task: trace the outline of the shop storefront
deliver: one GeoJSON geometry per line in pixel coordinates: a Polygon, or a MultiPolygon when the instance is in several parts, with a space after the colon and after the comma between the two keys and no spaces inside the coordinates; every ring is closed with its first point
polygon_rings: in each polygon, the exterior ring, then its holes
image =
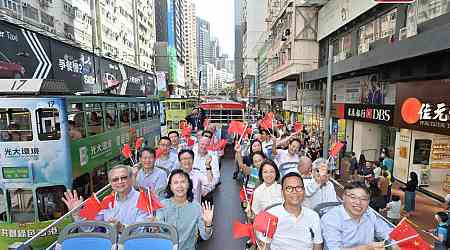
{"type": "Polygon", "coordinates": [[[416,172],[419,177],[419,185],[424,192],[442,199],[450,192],[450,97],[447,93],[450,93],[450,80],[434,80],[432,81],[397,83],[397,99],[395,125],[401,128],[396,139],[395,150],[395,159],[394,176],[399,180],[406,183],[411,172],[416,172]]]}

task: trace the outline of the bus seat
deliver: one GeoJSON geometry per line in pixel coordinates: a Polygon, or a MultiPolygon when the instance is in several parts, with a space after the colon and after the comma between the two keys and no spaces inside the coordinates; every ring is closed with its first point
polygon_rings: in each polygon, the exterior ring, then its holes
{"type": "Polygon", "coordinates": [[[338,206],[342,204],[342,202],[327,202],[319,204],[317,206],[313,208],[314,211],[318,213],[319,217],[321,217],[326,213],[332,208],[336,206],[338,206]]]}
{"type": "Polygon", "coordinates": [[[270,205],[263,210],[266,211],[276,206],[284,204],[281,202],[277,202],[279,203],[275,203],[270,205]]]}
{"type": "Polygon", "coordinates": [[[283,176],[292,171],[298,168],[298,162],[286,162],[281,164],[280,165],[279,167],[280,175],[283,176]]]}
{"type": "Polygon", "coordinates": [[[119,240],[118,249],[121,250],[145,250],[149,249],[166,250],[174,250],[178,249],[178,237],[176,229],[172,226],[164,223],[138,223],[126,227],[119,240]]]}
{"type": "Polygon", "coordinates": [[[66,226],[61,233],[58,238],[58,245],[57,249],[68,250],[78,250],[81,248],[84,250],[117,250],[117,232],[115,227],[111,224],[106,222],[96,221],[84,221],[80,222],[72,223],[66,226]],[[83,232],[83,228],[89,228],[104,229],[102,230],[95,230],[95,232],[83,232]],[[100,231],[104,231],[104,233],[98,232],[100,231]]]}

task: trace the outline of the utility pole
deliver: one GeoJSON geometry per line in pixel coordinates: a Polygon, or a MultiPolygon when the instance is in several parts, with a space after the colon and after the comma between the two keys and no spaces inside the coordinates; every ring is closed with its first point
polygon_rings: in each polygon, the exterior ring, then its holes
{"type": "Polygon", "coordinates": [[[202,71],[199,71],[199,75],[198,88],[198,105],[200,105],[200,92],[201,88],[202,76],[202,71]]]}
{"type": "Polygon", "coordinates": [[[330,125],[331,107],[332,87],[333,55],[333,46],[329,44],[328,68],[327,80],[326,91],[325,116],[324,123],[324,127],[323,150],[323,155],[325,159],[328,159],[328,154],[330,135],[330,125]]]}

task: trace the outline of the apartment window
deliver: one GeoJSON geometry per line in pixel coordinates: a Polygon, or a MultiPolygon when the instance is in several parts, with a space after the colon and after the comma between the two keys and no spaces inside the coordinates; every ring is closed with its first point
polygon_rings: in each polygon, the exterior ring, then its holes
{"type": "Polygon", "coordinates": [[[23,7],[23,15],[26,17],[34,20],[37,21],[39,20],[38,11],[38,9],[33,7],[29,5],[25,6],[27,7],[23,7]]]}
{"type": "Polygon", "coordinates": [[[41,22],[51,27],[54,27],[54,17],[50,15],[46,14],[46,13],[41,11],[41,22]]]}
{"type": "Polygon", "coordinates": [[[359,41],[358,46],[358,55],[369,51],[370,45],[372,43],[375,41],[386,38],[390,38],[394,34],[397,17],[397,9],[394,9],[370,22],[367,24],[360,27],[358,37],[359,41]]]}
{"type": "Polygon", "coordinates": [[[416,4],[418,4],[417,15],[418,19],[418,23],[422,23],[429,20],[444,14],[448,12],[448,5],[450,1],[450,0],[419,0],[421,1],[416,1],[415,5],[416,4]]]}

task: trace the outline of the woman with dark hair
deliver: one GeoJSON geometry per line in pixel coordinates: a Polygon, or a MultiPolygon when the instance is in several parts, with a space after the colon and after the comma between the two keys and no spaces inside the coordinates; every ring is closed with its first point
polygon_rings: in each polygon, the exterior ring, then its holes
{"type": "Polygon", "coordinates": [[[281,185],[277,183],[280,178],[280,173],[277,166],[274,162],[270,160],[265,160],[259,170],[259,179],[262,184],[258,186],[255,190],[253,195],[252,212],[256,214],[273,204],[282,202],[281,185]]]}
{"type": "Polygon", "coordinates": [[[177,169],[172,171],[169,177],[166,193],[167,193],[167,199],[160,201],[164,206],[162,209],[158,210],[156,216],[158,221],[170,224],[176,227],[178,235],[179,250],[196,250],[196,236],[198,231],[201,238],[205,240],[209,239],[212,234],[212,226],[214,205],[213,207],[207,202],[203,203],[202,207],[198,202],[193,201],[193,185],[191,180],[186,172],[180,169],[177,169]]]}
{"type": "MultiPolygon", "coordinates": [[[[250,145],[249,150],[249,152],[241,152],[241,148],[239,144],[239,151],[236,151],[235,159],[238,161],[235,172],[233,174],[233,179],[237,178],[242,166],[243,165],[239,164],[239,159],[242,159],[243,164],[247,166],[251,166],[252,162],[252,155],[256,152],[262,152],[262,145],[261,141],[257,140],[253,140],[250,145]]],[[[237,142],[238,141],[234,142],[237,143],[237,142]]]]}
{"type": "Polygon", "coordinates": [[[415,203],[416,191],[415,193],[418,183],[418,177],[416,173],[411,171],[410,176],[410,180],[407,182],[406,187],[401,187],[400,189],[405,192],[405,197],[404,208],[408,217],[415,213],[415,203]]]}
{"type": "Polygon", "coordinates": [[[369,206],[373,209],[379,213],[382,209],[386,208],[386,201],[384,196],[383,195],[381,190],[378,186],[377,180],[372,180],[374,181],[371,181],[369,189],[370,195],[370,201],[369,206]]]}

